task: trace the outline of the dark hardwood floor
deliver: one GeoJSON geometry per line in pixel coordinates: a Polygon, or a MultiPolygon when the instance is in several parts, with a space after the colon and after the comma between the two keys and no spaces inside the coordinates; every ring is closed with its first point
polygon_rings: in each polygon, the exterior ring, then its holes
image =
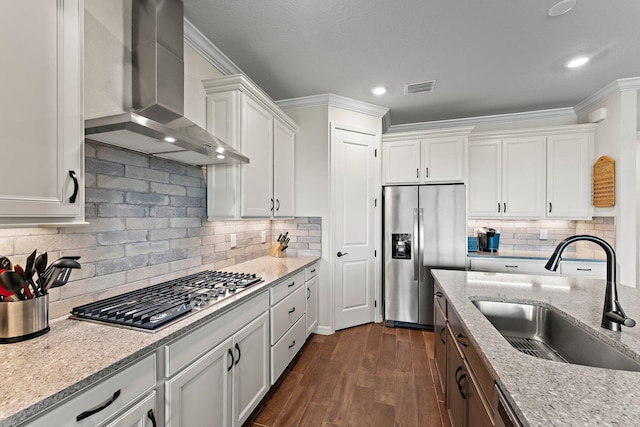
{"type": "Polygon", "coordinates": [[[330,336],[313,335],[297,361],[254,420],[252,427],[275,426],[303,426],[326,427],[351,426],[382,427],[449,427],[449,423],[433,365],[433,332],[401,328],[387,328],[380,323],[360,326],[340,331],[330,336]]]}

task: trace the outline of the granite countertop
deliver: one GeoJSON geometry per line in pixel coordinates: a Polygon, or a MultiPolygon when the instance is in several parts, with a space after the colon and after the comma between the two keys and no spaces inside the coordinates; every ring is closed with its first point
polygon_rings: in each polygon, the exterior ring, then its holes
{"type": "MultiPolygon", "coordinates": [[[[600,327],[604,297],[605,281],[551,276],[536,276],[493,273],[434,270],[434,277],[441,286],[453,308],[467,328],[481,355],[523,424],[533,426],[623,426],[640,425],[640,407],[637,403],[640,398],[640,372],[620,371],[554,362],[527,356],[513,348],[470,301],[479,299],[499,301],[534,302],[553,307],[564,317],[636,360],[640,362],[640,327],[630,328],[623,327],[621,332],[613,332],[600,327]]],[[[634,288],[618,285],[619,302],[629,317],[640,320],[640,291],[634,288]]]]}
{"type": "Polygon", "coordinates": [[[56,404],[72,394],[101,379],[133,361],[151,353],[163,345],[221,315],[241,303],[267,290],[275,282],[317,261],[318,257],[291,257],[275,258],[267,256],[232,266],[221,270],[254,273],[264,279],[262,283],[254,285],[235,296],[229,297],[165,328],[153,334],[104,324],[61,318],[50,321],[50,331],[42,336],[18,343],[0,345],[1,363],[3,379],[0,383],[0,427],[14,426],[52,405],[56,404]]]}
{"type": "MultiPolygon", "coordinates": [[[[500,250],[492,252],[481,251],[473,252],[468,252],[466,256],[473,258],[487,258],[491,259],[510,258],[537,260],[548,260],[552,254],[552,252],[527,251],[511,250],[500,250]]],[[[606,259],[594,258],[579,258],[570,252],[564,252],[562,258],[563,261],[595,262],[606,262],[606,259]]]]}

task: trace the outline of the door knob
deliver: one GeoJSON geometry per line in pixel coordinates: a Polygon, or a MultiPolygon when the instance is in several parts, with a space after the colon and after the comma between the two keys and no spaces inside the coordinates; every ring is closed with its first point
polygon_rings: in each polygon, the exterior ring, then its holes
{"type": "Polygon", "coordinates": [[[346,253],[338,252],[337,255],[339,257],[341,257],[347,255],[349,254],[345,252],[346,253]]]}

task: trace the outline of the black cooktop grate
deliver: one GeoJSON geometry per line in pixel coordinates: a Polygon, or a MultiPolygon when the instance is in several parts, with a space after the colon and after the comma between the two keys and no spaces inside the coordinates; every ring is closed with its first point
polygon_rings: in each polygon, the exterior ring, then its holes
{"type": "Polygon", "coordinates": [[[212,271],[208,270],[187,276],[101,300],[73,308],[71,312],[72,318],[103,322],[150,331],[155,331],[188,314],[195,310],[202,308],[235,294],[252,285],[262,282],[261,278],[251,274],[212,271]]]}

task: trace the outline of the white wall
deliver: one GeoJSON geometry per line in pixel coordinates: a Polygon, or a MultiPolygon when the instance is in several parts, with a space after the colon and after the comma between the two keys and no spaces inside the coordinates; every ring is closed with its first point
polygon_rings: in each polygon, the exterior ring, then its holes
{"type": "Polygon", "coordinates": [[[605,120],[597,124],[595,138],[594,163],[600,156],[607,155],[615,160],[615,205],[610,208],[594,208],[594,216],[613,216],[616,220],[616,250],[618,265],[618,282],[626,285],[635,287],[638,282],[638,269],[640,252],[638,248],[638,210],[637,201],[638,195],[636,158],[637,154],[637,90],[627,90],[619,92],[598,104],[578,118],[579,123],[588,123],[588,114],[594,110],[601,108],[607,108],[607,116],[605,120]]]}

